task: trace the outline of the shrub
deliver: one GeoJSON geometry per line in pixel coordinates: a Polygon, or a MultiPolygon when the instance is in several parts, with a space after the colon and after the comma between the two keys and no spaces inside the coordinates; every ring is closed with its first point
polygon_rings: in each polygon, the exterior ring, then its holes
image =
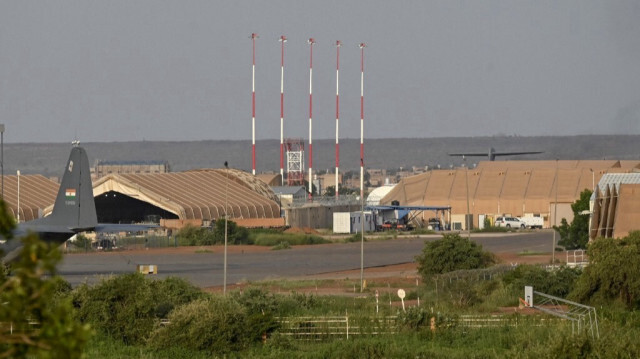
{"type": "MultiPolygon", "coordinates": [[[[227,242],[230,244],[253,244],[250,238],[248,229],[244,227],[238,226],[234,221],[228,220],[227,223],[227,242]]],[[[223,219],[215,221],[215,226],[214,230],[215,238],[216,243],[224,243],[225,229],[225,222],[223,219]]]]}
{"type": "Polygon", "coordinates": [[[252,333],[246,327],[247,318],[244,310],[240,304],[228,297],[217,296],[206,299],[200,299],[175,309],[169,316],[170,324],[156,327],[149,339],[151,345],[160,348],[169,348],[175,346],[196,350],[205,350],[218,354],[242,350],[252,340],[252,333]]]}
{"type": "Polygon", "coordinates": [[[626,237],[621,239],[599,238],[589,244],[587,252],[591,262],[585,269],[579,279],[574,290],[571,294],[572,299],[581,302],[587,301],[605,303],[618,301],[628,308],[640,308],[640,231],[633,231],[626,237]]]}
{"type": "Polygon", "coordinates": [[[208,228],[198,227],[188,224],[178,231],[176,235],[178,239],[178,243],[182,246],[189,246],[210,245],[214,244],[216,240],[215,234],[208,228]]]}
{"type": "Polygon", "coordinates": [[[495,263],[497,259],[489,252],[482,251],[482,246],[462,237],[458,234],[445,234],[442,239],[430,242],[426,241],[421,255],[415,257],[418,264],[418,270],[424,280],[428,280],[432,276],[436,274],[440,274],[463,269],[474,269],[487,267],[495,263]]]}
{"type": "MultiPolygon", "coordinates": [[[[46,243],[38,239],[36,235],[30,235],[22,239],[23,245],[18,261],[12,264],[13,275],[8,277],[0,276],[0,328],[0,357],[23,358],[27,357],[48,358],[81,358],[82,351],[91,334],[90,328],[73,320],[73,309],[66,295],[70,287],[68,283],[57,276],[55,267],[60,258],[60,252],[46,243]],[[31,325],[35,322],[36,326],[31,325]]],[[[0,201],[0,218],[5,215],[0,201]]]]}
{"type": "Polygon", "coordinates": [[[563,266],[556,270],[548,271],[544,268],[532,265],[518,265],[515,269],[504,274],[502,279],[504,283],[514,295],[522,295],[525,286],[532,286],[536,291],[563,298],[566,298],[573,289],[577,280],[580,276],[581,270],[563,266]]]}
{"type": "Polygon", "coordinates": [[[72,244],[75,249],[78,250],[92,250],[92,241],[84,235],[82,234],[77,234],[75,240],[70,240],[68,243],[72,244]]]}
{"type": "Polygon", "coordinates": [[[254,240],[254,245],[267,246],[274,246],[279,245],[284,242],[288,243],[290,245],[306,245],[315,244],[330,243],[330,242],[319,236],[304,234],[293,234],[285,233],[277,234],[261,233],[256,236],[254,240]]]}
{"type": "Polygon", "coordinates": [[[263,335],[273,332],[278,327],[278,323],[275,318],[279,308],[279,302],[278,298],[262,289],[256,288],[249,288],[241,292],[234,294],[233,298],[245,309],[247,325],[246,330],[250,340],[255,341],[261,340],[263,335]]]}
{"type": "Polygon", "coordinates": [[[142,343],[148,336],[157,321],[165,317],[173,308],[203,296],[200,291],[183,280],[175,278],[169,278],[162,281],[156,281],[149,279],[138,273],[133,273],[110,278],[92,287],[85,285],[78,287],[73,293],[73,304],[77,308],[76,315],[81,321],[90,323],[101,332],[121,340],[127,344],[142,343]]]}

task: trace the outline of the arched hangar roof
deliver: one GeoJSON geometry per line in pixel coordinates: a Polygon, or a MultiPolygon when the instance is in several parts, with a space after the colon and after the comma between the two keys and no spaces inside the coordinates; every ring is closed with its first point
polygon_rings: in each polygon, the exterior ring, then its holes
{"type": "MultiPolygon", "coordinates": [[[[20,221],[27,221],[40,218],[45,209],[53,204],[59,189],[59,184],[41,175],[20,175],[19,203],[20,221]]],[[[17,219],[18,207],[18,175],[4,176],[3,191],[4,200],[7,206],[7,211],[17,219]]]]}
{"type": "Polygon", "coordinates": [[[273,218],[281,216],[276,197],[266,184],[252,175],[242,171],[233,169],[205,169],[184,172],[149,174],[111,174],[101,178],[93,183],[94,197],[113,191],[143,201],[177,215],[179,219],[192,219],[215,220],[224,216],[225,201],[228,203],[229,218],[273,218]]]}

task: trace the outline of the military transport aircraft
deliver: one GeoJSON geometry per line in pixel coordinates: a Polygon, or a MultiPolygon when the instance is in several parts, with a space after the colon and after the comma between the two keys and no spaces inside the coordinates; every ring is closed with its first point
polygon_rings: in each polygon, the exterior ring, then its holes
{"type": "Polygon", "coordinates": [[[78,142],[74,142],[54,205],[52,212],[49,216],[18,224],[13,233],[13,238],[6,241],[0,245],[0,250],[2,254],[1,260],[6,263],[16,260],[22,246],[20,238],[29,233],[36,233],[43,241],[61,244],[76,234],[88,231],[105,232],[140,231],[156,226],[150,225],[98,224],[92,184],[90,174],[90,167],[87,154],[84,148],[80,147],[78,142]]]}
{"type": "Polygon", "coordinates": [[[450,153],[449,156],[475,157],[482,156],[487,156],[490,161],[494,161],[496,156],[506,156],[519,155],[534,154],[538,154],[545,153],[542,151],[536,151],[514,152],[495,152],[495,148],[491,147],[488,153],[477,153],[479,152],[471,153],[450,153]]]}

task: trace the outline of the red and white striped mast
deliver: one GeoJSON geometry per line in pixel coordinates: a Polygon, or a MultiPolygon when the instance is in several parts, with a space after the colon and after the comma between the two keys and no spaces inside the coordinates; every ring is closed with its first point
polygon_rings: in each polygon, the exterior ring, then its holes
{"type": "Polygon", "coordinates": [[[284,134],[284,78],[284,44],[287,40],[286,36],[282,35],[279,40],[281,43],[281,76],[280,99],[280,115],[281,113],[280,122],[280,167],[281,181],[284,183],[284,134]]]}
{"type": "Polygon", "coordinates": [[[256,173],[255,144],[255,85],[255,39],[259,37],[256,33],[252,33],[250,37],[252,40],[252,174],[255,175],[256,173]]]}
{"type": "Polygon", "coordinates": [[[309,179],[308,186],[309,198],[312,199],[313,175],[313,169],[312,171],[313,163],[312,138],[312,103],[313,105],[312,96],[312,81],[313,75],[312,71],[313,61],[313,45],[316,41],[312,38],[309,38],[308,42],[310,46],[310,67],[309,94],[309,179]]]}
{"type": "Polygon", "coordinates": [[[336,69],[336,159],[335,163],[336,167],[335,172],[335,197],[338,198],[339,196],[339,62],[340,48],[342,45],[341,41],[337,40],[336,43],[337,52],[336,69]]]}
{"type": "Polygon", "coordinates": [[[361,107],[361,123],[360,130],[361,134],[360,141],[360,162],[361,166],[360,171],[360,195],[361,201],[363,201],[364,187],[364,49],[367,45],[364,43],[360,43],[359,46],[361,50],[361,107]]]}

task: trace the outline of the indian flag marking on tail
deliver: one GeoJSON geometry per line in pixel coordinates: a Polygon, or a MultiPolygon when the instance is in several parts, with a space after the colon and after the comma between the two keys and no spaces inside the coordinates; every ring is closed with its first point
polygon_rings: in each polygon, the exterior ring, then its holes
{"type": "Polygon", "coordinates": [[[65,194],[65,196],[67,200],[74,200],[76,197],[76,190],[74,189],[66,189],[65,194]]]}

